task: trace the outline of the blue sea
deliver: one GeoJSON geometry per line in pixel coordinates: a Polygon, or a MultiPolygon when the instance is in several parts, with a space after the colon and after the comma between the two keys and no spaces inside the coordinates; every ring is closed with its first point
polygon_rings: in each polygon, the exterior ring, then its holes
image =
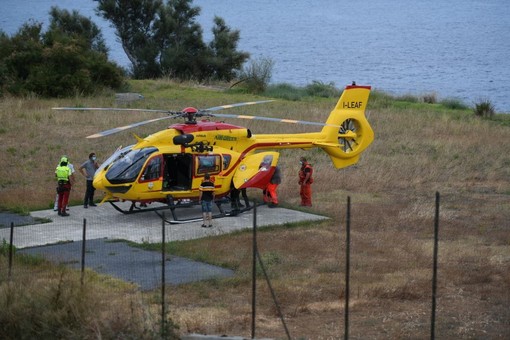
{"type": "MultiPolygon", "coordinates": [[[[238,48],[251,54],[252,59],[268,58],[274,62],[272,83],[288,83],[300,86],[316,81],[335,84],[338,88],[355,81],[392,94],[411,94],[418,95],[435,93],[438,99],[451,98],[460,99],[469,105],[488,98],[495,106],[498,112],[510,112],[510,2],[506,0],[418,0],[412,1],[398,0],[351,1],[333,0],[194,0],[194,5],[202,8],[198,20],[204,30],[204,40],[210,41],[214,15],[222,17],[231,28],[240,30],[241,38],[238,48]]],[[[25,22],[31,20],[47,23],[50,6],[78,10],[101,27],[110,49],[110,57],[124,67],[130,64],[109,24],[94,14],[96,3],[91,0],[0,0],[0,29],[11,35],[25,22]]]]}

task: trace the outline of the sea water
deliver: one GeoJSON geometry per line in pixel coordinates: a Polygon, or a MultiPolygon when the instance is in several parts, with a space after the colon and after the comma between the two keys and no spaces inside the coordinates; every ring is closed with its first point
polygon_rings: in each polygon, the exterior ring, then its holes
{"type": "MultiPolygon", "coordinates": [[[[238,49],[250,53],[253,60],[267,58],[274,62],[271,83],[283,82],[301,86],[317,81],[342,87],[354,81],[393,94],[435,94],[438,100],[449,98],[459,99],[469,105],[488,99],[495,105],[498,112],[510,112],[510,3],[506,0],[418,0],[414,1],[398,0],[358,1],[333,0],[213,0],[196,0],[192,3],[202,9],[197,19],[204,31],[204,39],[210,42],[214,16],[222,17],[231,29],[239,29],[241,36],[238,49]]],[[[82,15],[89,17],[101,27],[110,50],[110,57],[124,67],[130,64],[109,23],[94,14],[97,3],[91,0],[1,0],[0,28],[11,35],[28,19],[47,23],[50,6],[79,10],[82,15]]]]}

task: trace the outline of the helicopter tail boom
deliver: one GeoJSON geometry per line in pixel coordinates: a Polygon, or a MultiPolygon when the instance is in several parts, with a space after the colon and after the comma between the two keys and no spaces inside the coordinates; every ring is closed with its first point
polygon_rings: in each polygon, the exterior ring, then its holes
{"type": "Polygon", "coordinates": [[[330,157],[333,163],[336,168],[343,168],[355,164],[359,160],[359,156],[372,142],[374,138],[374,134],[372,129],[365,116],[365,112],[371,88],[370,86],[363,86],[351,85],[346,87],[332,112],[331,112],[321,133],[324,138],[323,140],[315,144],[323,149],[330,157]]]}

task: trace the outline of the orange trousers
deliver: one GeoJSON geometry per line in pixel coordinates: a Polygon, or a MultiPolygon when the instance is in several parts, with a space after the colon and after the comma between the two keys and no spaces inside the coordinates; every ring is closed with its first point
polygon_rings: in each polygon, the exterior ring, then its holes
{"type": "Polygon", "coordinates": [[[305,184],[300,186],[301,206],[312,206],[312,195],[311,184],[305,184]]]}
{"type": "Polygon", "coordinates": [[[272,184],[270,182],[264,191],[264,196],[263,198],[265,203],[271,203],[276,204],[280,203],[278,201],[277,191],[276,190],[278,186],[278,184],[272,184]]]}

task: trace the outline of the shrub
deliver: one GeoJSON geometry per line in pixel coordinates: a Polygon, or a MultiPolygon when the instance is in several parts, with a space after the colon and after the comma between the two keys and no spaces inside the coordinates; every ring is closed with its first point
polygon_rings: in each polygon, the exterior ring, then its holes
{"type": "MultiPolygon", "coordinates": [[[[5,239],[2,239],[2,243],[0,245],[0,256],[7,256],[9,254],[10,246],[5,239]]],[[[13,247],[13,251],[15,251],[16,250],[14,246],[13,247]]]]}
{"type": "Polygon", "coordinates": [[[239,74],[240,81],[231,86],[234,86],[241,83],[247,90],[252,93],[260,93],[264,92],[267,87],[272,76],[272,71],[274,63],[271,59],[267,58],[262,58],[260,59],[254,60],[247,66],[242,69],[239,74]]]}
{"type": "Polygon", "coordinates": [[[306,85],[305,89],[308,95],[312,96],[329,98],[332,97],[339,97],[341,91],[336,88],[334,82],[327,83],[327,84],[320,81],[313,81],[312,84],[306,85]]]}
{"type": "Polygon", "coordinates": [[[431,94],[427,94],[423,95],[423,101],[424,103],[433,104],[437,103],[437,98],[435,93],[429,93],[431,94]]]}
{"type": "Polygon", "coordinates": [[[459,99],[453,98],[446,98],[440,102],[443,106],[449,109],[458,110],[463,110],[468,109],[468,106],[459,99]]]}
{"type": "Polygon", "coordinates": [[[477,103],[475,103],[474,112],[475,116],[486,118],[490,119],[494,117],[495,113],[495,108],[488,98],[477,103]]]}
{"type": "Polygon", "coordinates": [[[46,97],[55,97],[72,96],[78,94],[92,94],[105,88],[120,88],[124,83],[123,69],[108,60],[100,31],[90,20],[81,16],[76,12],[71,13],[53,8],[51,14],[50,28],[47,32],[43,32],[41,23],[26,23],[11,38],[4,34],[0,34],[0,43],[2,47],[0,54],[0,94],[7,92],[11,94],[25,96],[33,94],[46,97]]]}
{"type": "Polygon", "coordinates": [[[417,103],[419,102],[419,98],[417,96],[410,94],[405,94],[395,97],[396,102],[397,101],[413,103],[417,103]]]}
{"type": "Polygon", "coordinates": [[[264,91],[264,95],[275,98],[279,98],[294,101],[300,100],[304,96],[306,95],[306,91],[302,88],[286,83],[278,83],[280,84],[271,85],[264,91]]]}

